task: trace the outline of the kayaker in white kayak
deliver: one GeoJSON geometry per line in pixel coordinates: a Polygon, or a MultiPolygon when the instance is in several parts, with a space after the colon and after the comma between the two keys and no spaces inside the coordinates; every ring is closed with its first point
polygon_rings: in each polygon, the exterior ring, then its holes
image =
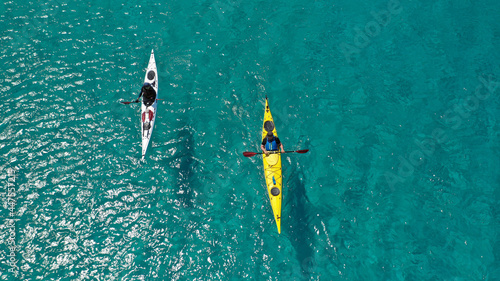
{"type": "Polygon", "coordinates": [[[146,82],[141,89],[139,96],[135,102],[139,102],[139,99],[142,95],[143,97],[143,101],[146,106],[149,106],[153,104],[156,98],[156,93],[154,89],[151,85],[151,84],[146,82]]]}
{"type": "Polygon", "coordinates": [[[285,153],[283,145],[280,141],[279,138],[274,136],[272,132],[268,132],[266,137],[263,139],[261,147],[262,150],[266,155],[270,155],[269,151],[279,151],[278,147],[282,150],[280,151],[285,153]]]}

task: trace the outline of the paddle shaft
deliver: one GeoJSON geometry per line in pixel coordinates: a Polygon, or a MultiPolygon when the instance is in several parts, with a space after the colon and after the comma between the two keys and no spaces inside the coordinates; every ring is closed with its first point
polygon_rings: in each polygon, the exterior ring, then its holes
{"type": "MultiPolygon", "coordinates": [[[[288,151],[281,152],[277,151],[269,151],[267,152],[271,154],[294,153],[305,153],[309,151],[309,150],[305,149],[307,150],[288,151]]],[[[253,152],[245,152],[242,154],[246,157],[252,157],[259,154],[266,154],[263,152],[259,153],[253,152]]]]}
{"type": "MultiPolygon", "coordinates": [[[[139,101],[134,101],[130,102],[121,102],[122,104],[126,104],[127,105],[131,103],[139,103],[139,101]]],[[[155,99],[158,100],[164,100],[162,99],[155,99]]]]}
{"type": "MultiPolygon", "coordinates": [[[[278,154],[282,153],[280,154],[287,153],[294,153],[297,151],[286,151],[282,152],[278,151],[268,151],[268,153],[273,154],[278,154]]],[[[257,153],[260,154],[266,154],[264,153],[257,153]]]]}

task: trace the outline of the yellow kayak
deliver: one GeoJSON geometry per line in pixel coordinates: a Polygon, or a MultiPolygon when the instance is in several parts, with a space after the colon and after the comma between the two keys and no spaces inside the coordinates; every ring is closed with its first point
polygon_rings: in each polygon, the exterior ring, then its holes
{"type": "MultiPolygon", "coordinates": [[[[263,153],[264,172],[268,194],[279,233],[281,232],[281,216],[282,194],[282,176],[281,153],[277,153],[267,156],[263,153]]],[[[277,133],[268,103],[267,96],[266,101],[262,134],[261,142],[267,136],[268,131],[272,131],[275,137],[279,137],[277,133]]]]}

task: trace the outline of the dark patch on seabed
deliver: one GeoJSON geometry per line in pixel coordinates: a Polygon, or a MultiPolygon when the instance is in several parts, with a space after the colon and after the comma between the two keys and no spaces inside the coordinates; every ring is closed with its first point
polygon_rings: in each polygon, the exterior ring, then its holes
{"type": "Polygon", "coordinates": [[[179,130],[178,137],[179,141],[178,145],[179,149],[174,161],[179,163],[179,167],[176,176],[177,180],[174,188],[178,198],[182,206],[190,209],[194,207],[194,191],[193,189],[195,178],[194,170],[197,163],[194,159],[193,151],[194,147],[194,138],[193,134],[188,126],[187,127],[184,121],[183,124],[179,124],[179,128],[184,128],[179,130]]]}
{"type": "Polygon", "coordinates": [[[297,259],[301,266],[301,271],[306,280],[311,275],[311,269],[309,265],[311,259],[314,259],[314,252],[311,246],[314,244],[313,238],[314,236],[310,222],[310,218],[308,215],[308,207],[309,201],[306,195],[305,186],[302,179],[304,177],[302,172],[297,172],[295,167],[292,169],[289,179],[286,184],[290,191],[287,195],[289,199],[287,200],[290,205],[290,213],[289,218],[294,218],[288,220],[290,237],[291,242],[297,254],[297,259]]]}

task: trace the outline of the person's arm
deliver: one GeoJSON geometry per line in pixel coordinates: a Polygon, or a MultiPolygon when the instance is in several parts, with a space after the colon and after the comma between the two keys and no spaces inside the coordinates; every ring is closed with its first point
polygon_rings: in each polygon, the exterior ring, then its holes
{"type": "Polygon", "coordinates": [[[262,153],[267,153],[267,152],[264,145],[261,145],[261,150],[264,152],[262,153]]]}
{"type": "Polygon", "coordinates": [[[261,147],[261,151],[262,149],[263,153],[267,153],[267,152],[265,148],[265,138],[262,142],[261,147]]]}
{"type": "Polygon", "coordinates": [[[136,98],[136,103],[139,102],[140,97],[142,96],[143,92],[142,87],[141,90],[137,99],[136,98]]]}
{"type": "Polygon", "coordinates": [[[277,138],[277,142],[281,149],[282,154],[284,152],[285,152],[283,145],[279,139],[280,138],[277,138]]]}

